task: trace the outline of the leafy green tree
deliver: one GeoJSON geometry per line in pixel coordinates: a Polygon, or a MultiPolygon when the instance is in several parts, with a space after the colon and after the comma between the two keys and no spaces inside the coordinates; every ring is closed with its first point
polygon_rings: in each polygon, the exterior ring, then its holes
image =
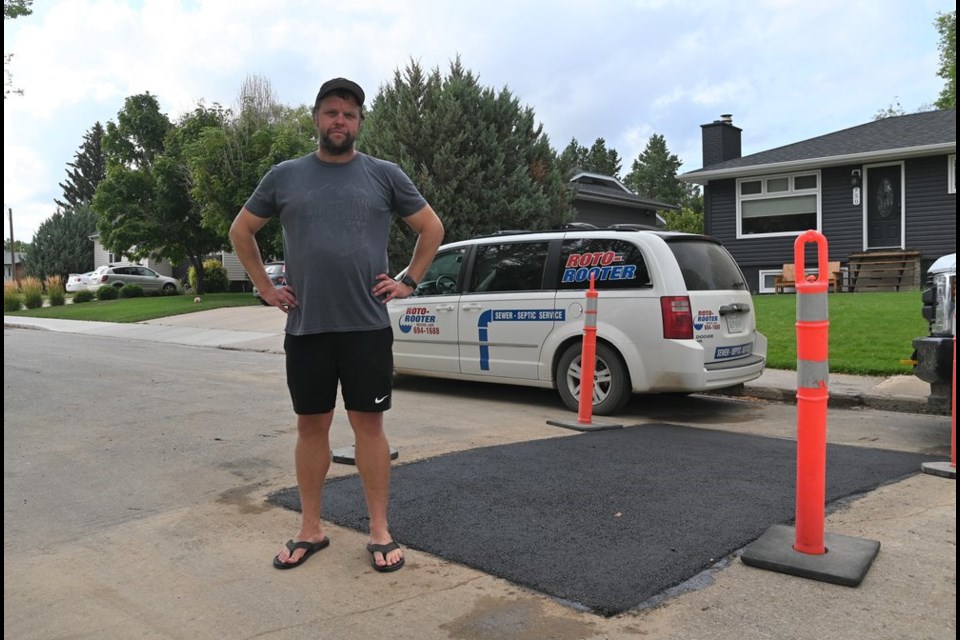
{"type": "Polygon", "coordinates": [[[572,138],[568,145],[559,156],[558,163],[561,175],[568,180],[579,171],[585,171],[613,177],[619,179],[622,165],[618,152],[614,149],[607,149],[604,138],[597,138],[589,150],[577,142],[576,138],[572,138]]]}
{"type": "MultiPolygon", "coordinates": [[[[231,223],[262,177],[274,164],[309,153],[316,149],[315,131],[309,109],[305,106],[290,108],[278,103],[268,80],[253,75],[246,79],[240,91],[236,116],[232,110],[222,110],[220,114],[221,126],[204,128],[184,149],[192,179],[192,196],[200,203],[203,226],[218,230],[226,238],[231,223]]],[[[283,257],[282,229],[278,221],[272,220],[258,234],[258,245],[264,260],[283,257]]]]}
{"type": "MultiPolygon", "coordinates": [[[[15,19],[24,16],[32,14],[32,9],[31,7],[33,0],[4,0],[4,20],[15,19]]],[[[4,74],[5,80],[4,99],[11,95],[23,95],[22,89],[17,89],[13,87],[12,76],[8,68],[11,63],[13,55],[4,53],[4,74]]]]}
{"type": "Polygon", "coordinates": [[[15,19],[23,16],[32,14],[32,8],[33,0],[4,0],[4,19],[15,19]]]}
{"type": "Polygon", "coordinates": [[[131,168],[149,167],[155,157],[163,151],[165,138],[172,125],[166,115],[160,112],[159,104],[156,98],[148,92],[126,98],[123,109],[118,113],[116,122],[108,122],[106,132],[102,139],[102,147],[110,163],[131,168]]]}
{"type": "MultiPolygon", "coordinates": [[[[413,60],[402,72],[396,69],[392,83],[383,85],[373,103],[358,136],[357,149],[397,163],[408,174],[444,222],[447,242],[505,229],[545,229],[573,219],[570,193],[559,171],[554,152],[530,108],[523,108],[506,88],[499,92],[480,86],[477,78],[463,67],[458,56],[444,77],[437,68],[428,74],[413,60]]],[[[404,267],[411,253],[415,236],[401,221],[391,227],[390,262],[393,271],[404,267]]]]}
{"type": "Polygon", "coordinates": [[[221,111],[217,108],[209,109],[201,105],[174,125],[161,113],[156,98],[147,93],[128,98],[115,123],[108,123],[103,145],[108,161],[107,177],[99,184],[92,206],[99,216],[98,228],[101,242],[110,251],[127,255],[136,260],[146,257],[164,258],[175,264],[188,260],[198,271],[198,294],[203,292],[203,258],[208,254],[229,247],[228,238],[218,230],[202,225],[201,205],[191,196],[192,184],[186,151],[207,129],[222,127],[221,111]]]}
{"type": "Polygon", "coordinates": [[[956,108],[956,10],[945,13],[939,13],[935,23],[940,36],[940,41],[938,47],[940,55],[940,67],[938,74],[946,83],[934,105],[940,109],[951,109],[956,108]]]}
{"type": "Polygon", "coordinates": [[[701,203],[701,209],[698,213],[694,208],[687,207],[683,207],[679,210],[668,210],[660,212],[665,221],[667,230],[678,231],[690,233],[704,233],[704,220],[701,203]]]}
{"type": "MultiPolygon", "coordinates": [[[[20,240],[15,240],[13,252],[24,254],[29,248],[30,244],[20,240]]],[[[11,244],[8,238],[4,240],[4,250],[7,254],[11,254],[11,244]]]]}
{"type": "Polygon", "coordinates": [[[106,176],[106,161],[102,147],[102,138],[104,134],[104,130],[100,122],[96,122],[90,130],[85,134],[83,144],[75,155],[75,162],[68,163],[67,180],[58,184],[63,189],[64,201],[54,200],[61,209],[71,209],[91,202],[99,184],[106,176]]]}
{"type": "Polygon", "coordinates": [[[93,241],[89,237],[96,232],[97,217],[89,205],[82,204],[77,207],[56,212],[39,226],[34,236],[32,244],[27,248],[24,257],[26,273],[44,279],[50,276],[59,275],[65,280],[70,273],[84,273],[92,270],[94,265],[93,241]]]}
{"type": "Polygon", "coordinates": [[[898,100],[895,100],[895,102],[890,104],[886,108],[878,110],[873,117],[873,121],[884,119],[889,117],[893,117],[905,115],[907,113],[898,100]]]}
{"type": "MultiPolygon", "coordinates": [[[[945,84],[937,100],[932,104],[926,103],[917,108],[916,112],[923,112],[935,109],[951,109],[956,108],[956,10],[945,13],[938,13],[934,23],[939,34],[938,48],[940,57],[940,66],[936,74],[945,80],[945,84]]],[[[906,110],[897,99],[887,107],[879,110],[873,115],[873,120],[878,120],[890,117],[906,115],[906,110]]]]}

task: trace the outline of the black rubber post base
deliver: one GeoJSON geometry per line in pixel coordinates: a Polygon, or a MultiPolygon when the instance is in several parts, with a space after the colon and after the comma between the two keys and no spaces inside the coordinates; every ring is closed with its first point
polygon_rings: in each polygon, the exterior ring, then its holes
{"type": "Polygon", "coordinates": [[[743,552],[740,559],[747,565],[843,586],[858,586],[864,578],[880,548],[880,542],[829,533],[824,535],[825,554],[808,554],[794,550],[795,528],[784,525],[773,525],[743,552]]]}
{"type": "MultiPolygon", "coordinates": [[[[355,446],[349,446],[333,450],[332,455],[333,462],[337,463],[355,465],[355,446]]],[[[390,459],[394,460],[398,458],[398,451],[394,448],[390,446],[390,459]]]]}
{"type": "Polygon", "coordinates": [[[581,423],[577,420],[568,421],[552,420],[547,420],[547,424],[583,432],[597,431],[623,428],[621,424],[597,422],[592,421],[588,424],[581,423]]]}

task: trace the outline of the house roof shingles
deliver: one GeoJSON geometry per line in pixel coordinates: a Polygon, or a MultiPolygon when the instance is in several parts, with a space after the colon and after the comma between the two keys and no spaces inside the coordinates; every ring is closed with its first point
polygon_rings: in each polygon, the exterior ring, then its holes
{"type": "Polygon", "coordinates": [[[770,165],[783,165],[798,169],[805,164],[821,166],[857,161],[859,157],[879,160],[886,155],[901,157],[905,154],[944,153],[956,151],[956,109],[923,112],[886,118],[769,150],[714,164],[677,177],[699,183],[703,178],[724,177],[746,173],[740,169],[761,169],[770,165]]]}

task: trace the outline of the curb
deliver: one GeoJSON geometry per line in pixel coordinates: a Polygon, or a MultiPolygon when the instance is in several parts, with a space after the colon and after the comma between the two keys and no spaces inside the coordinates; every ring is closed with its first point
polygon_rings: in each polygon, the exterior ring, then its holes
{"type": "MultiPolygon", "coordinates": [[[[828,400],[828,408],[845,409],[867,408],[893,412],[951,416],[951,410],[949,406],[945,408],[924,398],[908,396],[884,395],[865,393],[831,393],[828,400]]],[[[759,386],[745,386],[741,386],[709,392],[708,395],[715,395],[733,397],[744,397],[791,404],[796,403],[796,390],[759,386]]]]}

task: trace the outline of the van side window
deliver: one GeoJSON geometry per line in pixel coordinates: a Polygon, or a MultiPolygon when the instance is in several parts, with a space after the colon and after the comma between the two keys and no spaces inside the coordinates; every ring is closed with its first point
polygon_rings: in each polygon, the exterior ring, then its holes
{"type": "Polygon", "coordinates": [[[676,239],[668,242],[668,246],[673,253],[681,270],[687,289],[694,291],[747,290],[747,285],[739,267],[728,251],[718,243],[676,239]]]}
{"type": "Polygon", "coordinates": [[[459,248],[437,253],[433,261],[413,294],[415,296],[449,295],[457,292],[461,269],[465,252],[465,248],[459,248]]]}
{"type": "Polygon", "coordinates": [[[652,284],[647,266],[639,247],[628,241],[612,239],[585,238],[564,240],[561,251],[561,265],[557,290],[574,290],[589,288],[590,274],[593,273],[596,290],[613,290],[651,288],[652,284]]]}
{"type": "Polygon", "coordinates": [[[548,242],[519,242],[499,244],[485,244],[478,247],[471,277],[469,291],[478,292],[539,291],[542,287],[543,275],[548,249],[548,242]]]}

